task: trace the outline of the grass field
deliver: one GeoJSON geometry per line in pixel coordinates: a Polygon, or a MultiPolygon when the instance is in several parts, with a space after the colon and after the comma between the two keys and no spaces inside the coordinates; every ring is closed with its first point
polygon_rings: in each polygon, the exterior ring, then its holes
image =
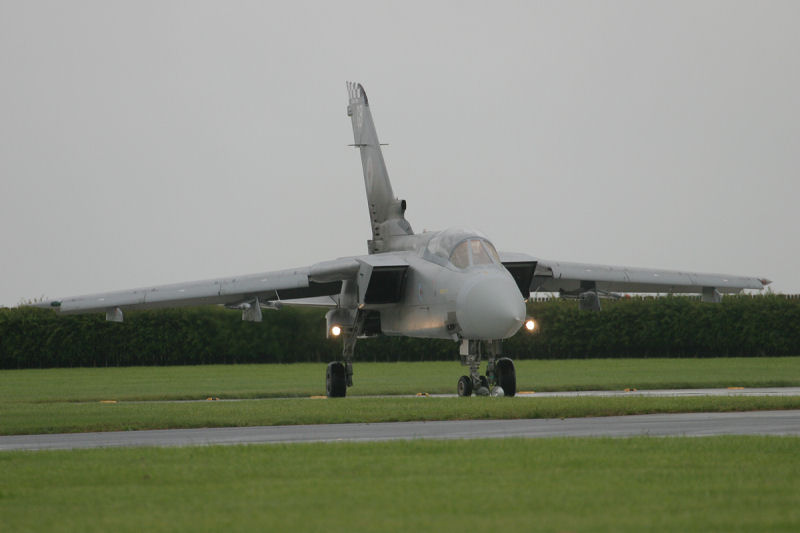
{"type": "MultiPolygon", "coordinates": [[[[508,531],[800,531],[800,437],[735,437],[704,438],[524,439],[114,449],[32,452],[0,452],[0,530],[5,531],[288,531],[461,531],[473,528],[508,531]]],[[[420,420],[597,416],[640,413],[800,408],[800,397],[560,398],[366,398],[319,400],[304,398],[322,392],[324,365],[271,365],[0,371],[0,434],[186,427],[420,420]],[[237,401],[169,401],[209,397],[241,398],[237,401]]],[[[751,359],[518,361],[520,389],[539,390],[800,385],[800,358],[751,359]]],[[[454,363],[357,364],[354,395],[451,392],[462,369],[454,363]]]]}
{"type": "Polygon", "coordinates": [[[472,530],[497,531],[800,531],[800,439],[780,437],[642,438],[622,439],[578,439],[439,441],[214,447],[81,450],[65,452],[0,452],[0,514],[3,531],[461,531],[472,530]]]}
{"type": "Polygon", "coordinates": [[[800,409],[800,396],[780,397],[707,397],[665,398],[635,397],[599,398],[595,397],[555,398],[357,398],[329,400],[287,399],[249,400],[225,402],[158,402],[106,404],[96,403],[21,403],[0,405],[0,434],[24,434],[180,428],[342,423],[385,422],[424,420],[457,420],[555,418],[661,413],[744,411],[775,409],[800,409]]]}
{"type": "MultiPolygon", "coordinates": [[[[0,371],[0,434],[11,434],[177,428],[423,420],[603,416],[627,414],[800,408],[800,397],[588,398],[349,398],[342,400],[312,400],[297,397],[320,392],[320,375],[325,365],[282,365],[104,368],[0,371]],[[234,402],[179,402],[151,400],[202,399],[210,397],[245,399],[234,402]],[[252,399],[276,396],[296,396],[288,399],[252,399]],[[104,400],[113,400],[119,403],[99,403],[104,400]]],[[[790,384],[800,373],[800,358],[750,358],[746,359],[670,359],[553,361],[520,361],[518,366],[521,388],[544,390],[571,388],[585,389],[654,388],[682,386],[755,386],[790,384]]],[[[355,393],[369,394],[449,391],[461,368],[455,363],[367,363],[358,365],[355,393]]]]}
{"type": "MultiPolygon", "coordinates": [[[[37,402],[177,399],[297,397],[324,394],[324,364],[303,364],[287,365],[219,365],[163,367],[91,368],[0,371],[0,402],[37,402]]],[[[800,386],[800,356],[770,358],[657,359],[521,360],[516,362],[519,390],[551,391],[558,390],[591,390],[728,387],[800,386]]],[[[348,390],[348,396],[386,394],[455,393],[457,378],[467,370],[454,362],[397,363],[355,363],[355,386],[348,390]]]]}

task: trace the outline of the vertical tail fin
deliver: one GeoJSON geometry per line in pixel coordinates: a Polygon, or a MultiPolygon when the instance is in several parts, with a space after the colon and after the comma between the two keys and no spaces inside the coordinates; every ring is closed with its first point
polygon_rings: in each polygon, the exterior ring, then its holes
{"type": "Polygon", "coordinates": [[[361,84],[348,82],[349,103],[347,111],[352,120],[354,136],[354,145],[360,150],[373,238],[369,243],[369,254],[388,250],[388,241],[392,236],[413,234],[410,224],[404,218],[406,202],[397,199],[394,195],[388,175],[371,113],[367,96],[361,84]]]}

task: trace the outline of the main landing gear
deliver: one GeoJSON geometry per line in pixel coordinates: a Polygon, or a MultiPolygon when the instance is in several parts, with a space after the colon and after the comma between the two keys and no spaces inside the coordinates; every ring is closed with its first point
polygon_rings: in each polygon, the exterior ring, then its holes
{"type": "Polygon", "coordinates": [[[346,394],[347,382],[345,364],[341,362],[337,361],[328,364],[326,372],[326,393],[328,397],[344,397],[346,394]]]}
{"type": "Polygon", "coordinates": [[[358,335],[363,331],[363,318],[359,318],[353,328],[342,328],[343,346],[343,361],[336,361],[328,364],[326,372],[326,395],[330,398],[345,397],[347,388],[353,386],[353,373],[352,360],[358,335]]]}
{"type": "Polygon", "coordinates": [[[474,393],[480,396],[516,396],[516,379],[515,368],[512,360],[506,357],[499,357],[503,342],[499,340],[487,341],[468,340],[464,339],[460,351],[462,365],[470,367],[470,376],[461,376],[458,381],[457,389],[459,397],[470,396],[474,393]],[[483,353],[487,356],[487,366],[486,375],[479,375],[479,368],[483,353]]]}
{"type": "MultiPolygon", "coordinates": [[[[489,341],[463,340],[460,352],[462,365],[469,367],[471,374],[459,377],[457,389],[459,396],[471,396],[473,393],[480,396],[515,396],[517,390],[515,369],[513,361],[506,357],[500,357],[502,350],[502,341],[498,340],[489,341]],[[480,375],[479,370],[481,359],[485,354],[487,361],[486,375],[480,375]]],[[[343,360],[329,363],[326,370],[326,393],[329,398],[346,397],[347,388],[353,386],[353,371],[352,362],[356,341],[363,328],[363,320],[357,319],[353,327],[342,328],[343,344],[343,360]]]]}

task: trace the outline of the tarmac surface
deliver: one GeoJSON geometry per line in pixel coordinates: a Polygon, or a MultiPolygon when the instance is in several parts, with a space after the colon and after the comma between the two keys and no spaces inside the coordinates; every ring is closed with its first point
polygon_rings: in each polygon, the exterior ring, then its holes
{"type": "Polygon", "coordinates": [[[442,439],[580,437],[685,436],[746,435],[785,435],[800,436],[800,410],[718,413],[665,414],[586,418],[458,421],[276,426],[216,428],[35,435],[0,436],[0,450],[33,450],[155,446],[160,447],[186,446],[350,441],[356,442],[422,439],[442,439]]]}
{"type": "MultiPolygon", "coordinates": [[[[516,393],[516,398],[545,398],[568,397],[629,397],[633,396],[648,397],[679,397],[702,396],[800,396],[800,387],[745,388],[741,387],[731,387],[727,388],[689,389],[663,389],[641,390],[634,389],[618,390],[599,390],[550,392],[520,391],[516,393]]],[[[412,398],[422,396],[436,398],[455,398],[458,394],[429,394],[422,392],[415,395],[378,395],[352,396],[360,398],[412,398]]],[[[209,400],[197,399],[195,400],[143,400],[127,401],[124,403],[182,403],[205,402],[209,400]]],[[[229,402],[252,401],[243,399],[214,399],[220,402],[229,402]]],[[[300,399],[296,397],[276,398],[265,398],[264,402],[275,399],[300,399]]],[[[320,399],[325,396],[317,396],[312,398],[320,399]]]]}
{"type": "MultiPolygon", "coordinates": [[[[596,397],[628,397],[632,396],[647,397],[680,397],[703,396],[795,396],[800,395],[800,387],[781,387],[759,388],[727,387],[727,388],[687,389],[664,389],[642,390],[633,389],[600,391],[571,391],[549,392],[521,391],[517,393],[515,397],[526,398],[573,397],[591,396],[596,397]]],[[[430,397],[456,397],[456,394],[446,394],[442,395],[434,394],[430,397]]]]}

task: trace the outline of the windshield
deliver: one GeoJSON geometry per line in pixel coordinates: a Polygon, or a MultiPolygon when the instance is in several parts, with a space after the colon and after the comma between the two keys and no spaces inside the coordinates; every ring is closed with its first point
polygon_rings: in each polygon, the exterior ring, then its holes
{"type": "Polygon", "coordinates": [[[491,260],[488,253],[485,249],[482,242],[476,239],[469,240],[472,257],[472,264],[474,265],[491,264],[491,260]]]}
{"type": "Polygon", "coordinates": [[[499,256],[493,245],[480,233],[469,230],[457,228],[452,228],[439,233],[430,240],[427,247],[427,251],[450,263],[457,268],[464,269],[476,265],[500,264],[499,256]]]}
{"type": "Polygon", "coordinates": [[[470,265],[469,252],[469,245],[468,241],[463,241],[455,248],[449,258],[451,263],[455,266],[459,268],[466,268],[470,265]]]}
{"type": "Polygon", "coordinates": [[[458,268],[464,269],[474,265],[486,265],[491,264],[495,261],[499,263],[499,256],[491,243],[478,239],[469,239],[462,242],[456,246],[449,258],[451,263],[458,268]]]}
{"type": "Polygon", "coordinates": [[[498,253],[493,244],[488,241],[482,241],[484,246],[490,255],[497,264],[501,264],[501,260],[498,253]]]}

